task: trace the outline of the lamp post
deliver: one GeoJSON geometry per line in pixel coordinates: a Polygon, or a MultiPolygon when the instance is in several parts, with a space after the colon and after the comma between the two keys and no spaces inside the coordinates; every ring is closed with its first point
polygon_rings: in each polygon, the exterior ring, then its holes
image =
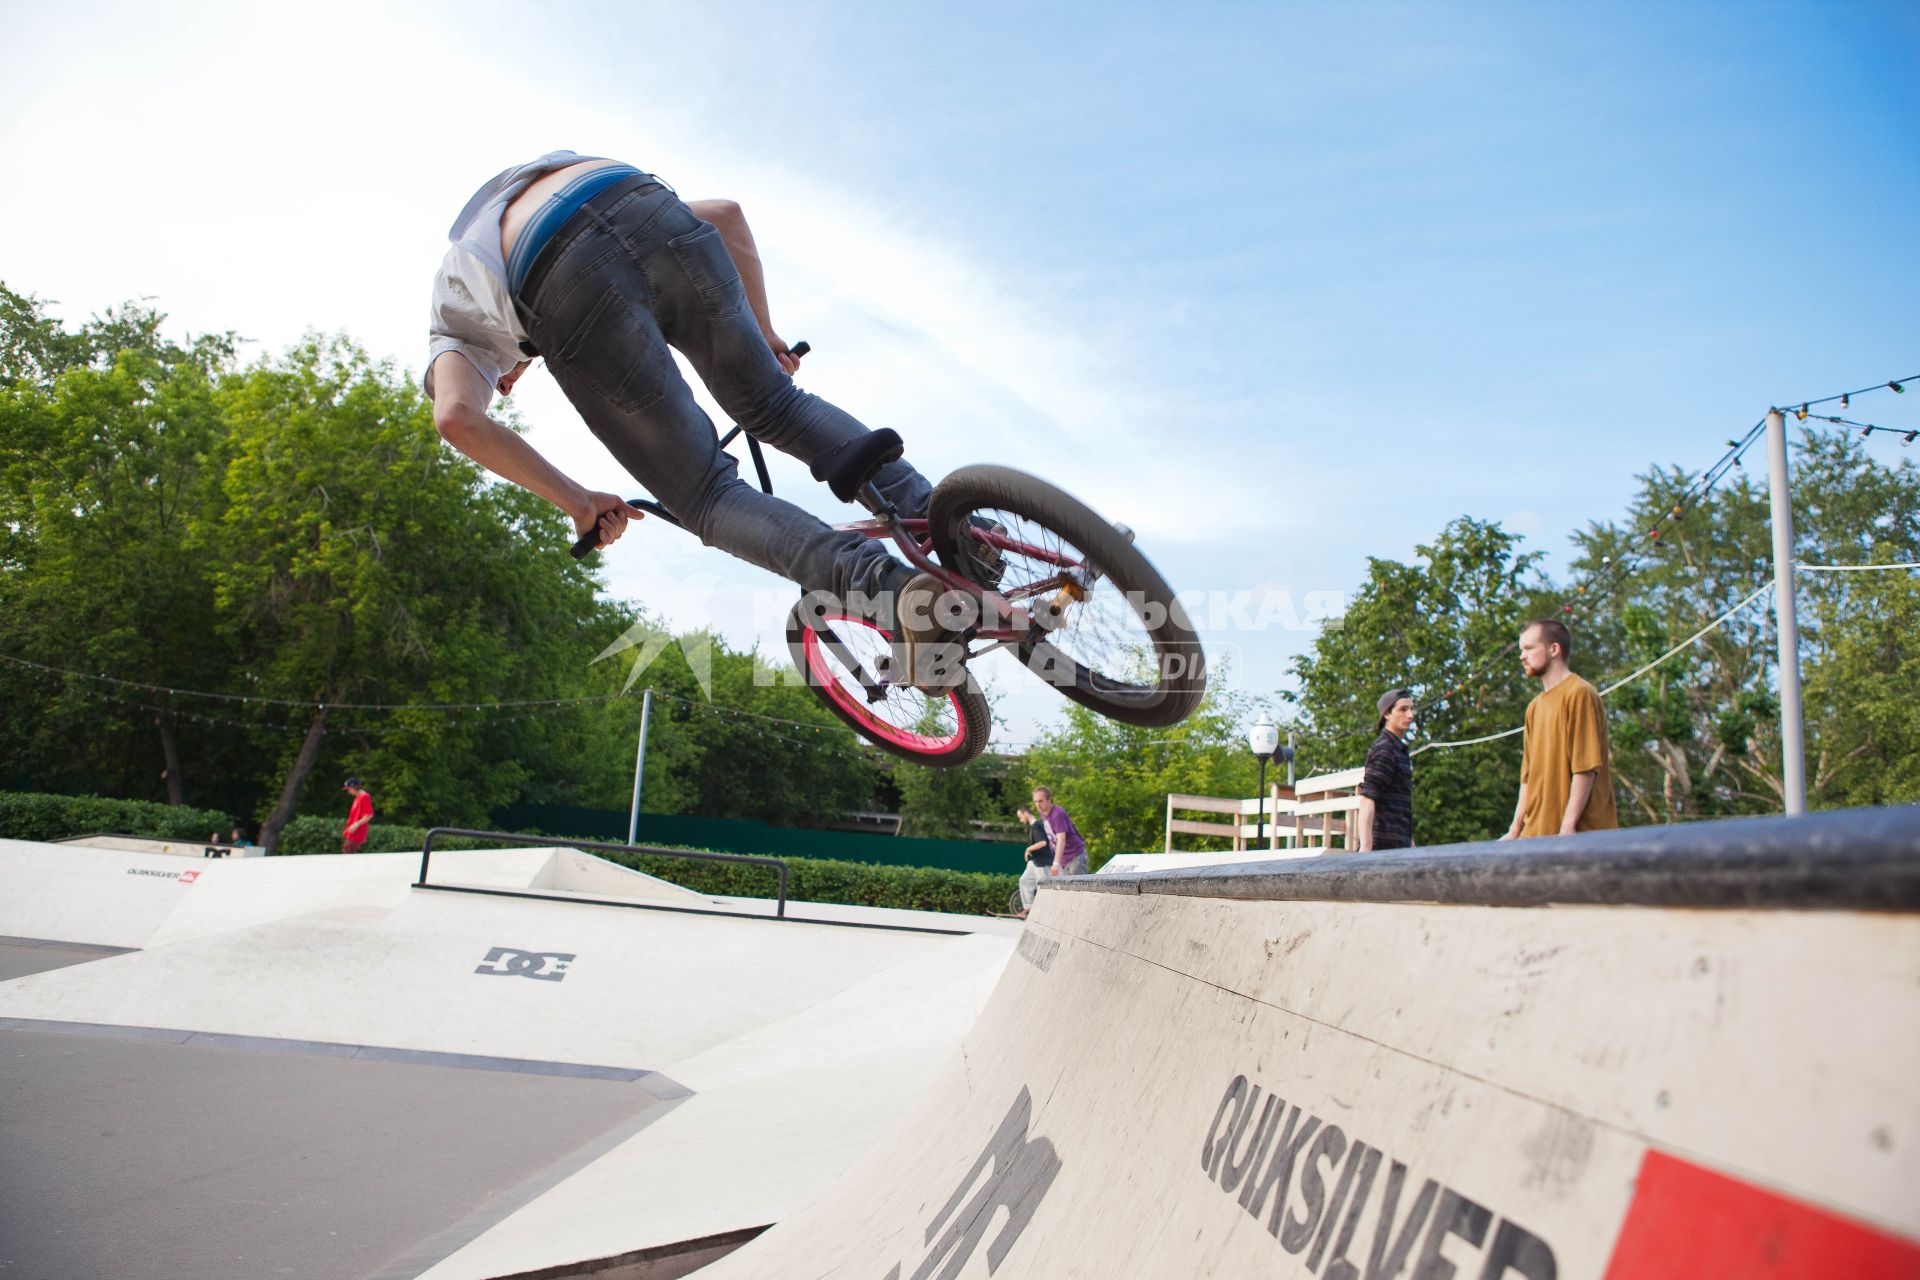
{"type": "Polygon", "coordinates": [[[1267,792],[1265,777],[1268,762],[1272,759],[1279,747],[1279,731],[1265,714],[1247,733],[1247,742],[1250,750],[1259,762],[1259,773],[1260,777],[1256,834],[1256,847],[1264,846],[1264,823],[1267,792]]]}

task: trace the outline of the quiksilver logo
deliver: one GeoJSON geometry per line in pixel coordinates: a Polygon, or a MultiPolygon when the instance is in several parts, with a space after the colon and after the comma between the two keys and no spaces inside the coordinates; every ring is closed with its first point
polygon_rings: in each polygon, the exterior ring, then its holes
{"type": "Polygon", "coordinates": [[[1226,1088],[1203,1142],[1200,1168],[1252,1218],[1261,1219],[1285,1252],[1304,1255],[1305,1269],[1328,1280],[1451,1275],[1467,1248],[1483,1250],[1481,1280],[1554,1280],[1558,1268],[1551,1248],[1537,1236],[1491,1210],[1428,1177],[1407,1202],[1409,1166],[1275,1095],[1237,1074],[1226,1088]],[[1389,1166],[1377,1197],[1373,1194],[1384,1162],[1389,1166]],[[1363,1261],[1355,1262],[1349,1252],[1364,1249],[1363,1261]],[[1448,1239],[1461,1242],[1442,1254],[1448,1239]]]}

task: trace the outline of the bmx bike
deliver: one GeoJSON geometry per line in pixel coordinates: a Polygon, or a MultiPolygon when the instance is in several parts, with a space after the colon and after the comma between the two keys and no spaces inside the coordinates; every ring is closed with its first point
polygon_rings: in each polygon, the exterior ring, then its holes
{"type": "MultiPolygon", "coordinates": [[[[956,634],[968,664],[996,650],[1011,653],[1026,669],[1074,701],[1105,717],[1136,726],[1165,728],[1196,710],[1207,688],[1204,650],[1172,588],[1133,543],[1133,536],[1044,479],[994,464],[962,467],[935,486],[925,518],[904,517],[881,495],[872,478],[905,451],[898,433],[881,428],[815,462],[810,470],[843,502],[864,504],[871,516],[835,527],[892,543],[906,561],[981,606],[956,634]]],[[[896,756],[934,767],[957,767],[977,757],[988,745],[992,716],[988,701],[969,669],[955,688],[927,692],[896,676],[896,638],[881,621],[812,593],[798,602],[789,616],[785,636],[797,671],[830,711],[862,737],[896,756]]],[[[773,491],[757,440],[747,442],[763,491],[773,491]]],[[[653,500],[635,499],[631,503],[679,527],[673,514],[653,500]]],[[[572,548],[578,557],[598,546],[591,529],[572,548]]],[[[743,430],[736,425],[719,440],[723,447],[743,430]]]]}

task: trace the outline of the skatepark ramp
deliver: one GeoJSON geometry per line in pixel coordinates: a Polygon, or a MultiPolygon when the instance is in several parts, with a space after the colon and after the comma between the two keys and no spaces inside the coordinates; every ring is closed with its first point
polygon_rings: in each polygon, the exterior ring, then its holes
{"type": "Polygon", "coordinates": [[[1720,1277],[1920,1277],[1920,808],[1904,808],[1601,833],[1571,838],[1050,881],[990,1002],[956,1056],[887,1138],[812,1207],[700,1272],[701,1280],[1316,1276],[1336,1280],[1670,1280],[1720,1277]]]}

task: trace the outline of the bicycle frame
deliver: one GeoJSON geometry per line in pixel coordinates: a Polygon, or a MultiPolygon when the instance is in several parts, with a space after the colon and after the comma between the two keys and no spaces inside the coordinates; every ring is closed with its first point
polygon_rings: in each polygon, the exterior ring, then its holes
{"type": "MultiPolygon", "coordinates": [[[[970,657],[1025,639],[1031,628],[1031,614],[1018,604],[1050,591],[1091,588],[1082,562],[989,530],[979,530],[976,536],[988,545],[1057,567],[1063,572],[1002,594],[938,564],[933,558],[928,519],[899,517],[870,481],[861,494],[881,514],[832,527],[876,540],[891,541],[914,568],[932,574],[947,587],[981,597],[990,609],[989,614],[999,625],[970,628],[967,639],[988,640],[988,647],[969,652],[970,657]]],[[[763,493],[774,493],[760,442],[748,435],[747,446],[763,493]]],[[[629,503],[683,529],[681,522],[658,501],[636,497],[629,503]]],[[[722,449],[743,433],[744,428],[736,424],[718,440],[722,449]]]]}
{"type": "MultiPolygon", "coordinates": [[[[910,564],[954,590],[982,600],[986,611],[981,623],[963,632],[968,661],[1000,648],[1021,644],[1035,637],[1036,621],[1025,603],[1050,592],[1064,593],[1076,600],[1084,599],[1099,574],[1082,562],[988,529],[976,529],[975,537],[990,546],[1056,567],[1060,572],[1002,593],[935,562],[928,519],[901,517],[870,480],[861,488],[861,497],[875,516],[832,527],[874,540],[891,541],[910,564]]],[[[873,676],[832,630],[815,629],[821,640],[848,671],[856,675],[870,702],[885,699],[887,683],[873,676]]],[[[771,480],[759,441],[748,435],[747,446],[763,493],[772,494],[771,480]]],[[[629,502],[680,529],[685,526],[658,501],[636,497],[629,502]]],[[[721,449],[742,433],[744,428],[736,424],[718,440],[721,449]]]]}

